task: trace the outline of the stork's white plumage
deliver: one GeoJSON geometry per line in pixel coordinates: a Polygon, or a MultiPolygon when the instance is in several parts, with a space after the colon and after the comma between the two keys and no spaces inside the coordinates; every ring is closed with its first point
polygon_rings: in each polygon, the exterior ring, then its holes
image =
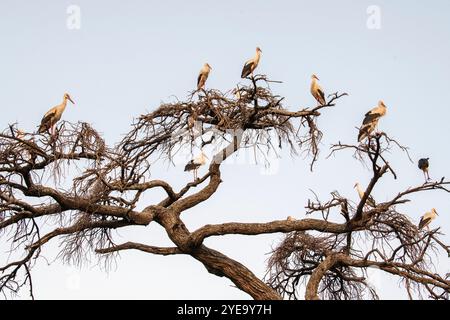
{"type": "Polygon", "coordinates": [[[326,104],[325,95],[322,88],[321,87],[318,83],[319,78],[314,74],[311,77],[312,80],[310,89],[311,93],[313,96],[321,106],[325,105],[326,104]]]}
{"type": "Polygon", "coordinates": [[[241,78],[245,78],[252,74],[253,77],[253,71],[255,70],[259,63],[261,56],[262,51],[261,50],[258,46],[256,49],[256,53],[254,57],[246,62],[244,65],[243,70],[242,68],[241,78]]]}
{"type": "Polygon", "coordinates": [[[201,69],[197,80],[197,90],[204,88],[204,86],[211,70],[212,70],[211,66],[207,63],[205,63],[201,69]]]}
{"type": "Polygon", "coordinates": [[[422,216],[418,226],[419,230],[425,227],[429,228],[429,223],[430,225],[431,221],[435,219],[438,214],[437,213],[435,208],[432,208],[431,211],[427,212],[422,216]]]}
{"type": "Polygon", "coordinates": [[[204,154],[203,149],[200,154],[193,159],[188,162],[185,167],[184,171],[193,171],[194,173],[194,180],[197,180],[198,177],[197,172],[199,167],[206,164],[208,157],[204,154]]]}
{"type": "MultiPolygon", "coordinates": [[[[362,199],[364,197],[365,193],[361,188],[359,183],[357,181],[354,186],[354,188],[356,188],[358,194],[360,199],[362,199]]],[[[376,205],[375,201],[371,195],[369,195],[366,201],[366,205],[367,204],[372,207],[376,207],[376,205]]]]}
{"type": "Polygon", "coordinates": [[[360,142],[364,139],[370,136],[370,135],[377,126],[379,119],[385,115],[387,111],[387,109],[383,101],[379,100],[377,107],[374,108],[365,114],[365,117],[361,126],[358,137],[358,142],[360,142]]]}
{"type": "Polygon", "coordinates": [[[67,103],[68,100],[72,102],[72,104],[75,104],[68,93],[65,93],[63,98],[63,102],[60,104],[50,109],[44,116],[41,121],[41,123],[39,127],[39,133],[43,133],[51,128],[52,134],[53,136],[55,133],[55,129],[56,123],[60,120],[63,113],[66,107],[67,103]]]}

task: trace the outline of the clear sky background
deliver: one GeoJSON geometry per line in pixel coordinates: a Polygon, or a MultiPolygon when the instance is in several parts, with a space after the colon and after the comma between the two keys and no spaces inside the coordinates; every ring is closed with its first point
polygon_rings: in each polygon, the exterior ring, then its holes
{"type": "MultiPolygon", "coordinates": [[[[371,174],[347,152],[326,160],[330,143],[339,141],[354,143],[364,114],[382,98],[388,107],[388,115],[380,121],[380,128],[409,147],[414,164],[403,154],[391,154],[391,164],[398,170],[399,180],[386,176],[373,192],[378,201],[387,200],[404,188],[422,183],[424,177],[415,164],[420,157],[430,157],[432,178],[449,177],[450,152],[448,147],[450,107],[447,96],[450,83],[450,2],[446,0],[422,1],[235,1],[129,1],[107,0],[42,1],[0,0],[0,92],[1,128],[15,122],[28,131],[35,130],[43,114],[61,100],[64,92],[69,92],[77,104],[67,106],[64,120],[90,122],[112,146],[126,133],[134,117],[156,108],[161,102],[173,100],[173,96],[183,99],[195,88],[197,75],[203,63],[208,62],[213,68],[206,87],[228,91],[239,82],[243,63],[254,55],[255,46],[260,46],[263,52],[258,71],[284,83],[271,86],[275,92],[286,97],[286,104],[292,111],[315,103],[309,92],[310,74],[318,74],[325,92],[345,91],[350,95],[340,100],[336,108],[324,111],[318,124],[325,133],[320,160],[311,174],[308,159],[292,158],[286,154],[274,165],[272,174],[261,174],[261,168],[246,161],[231,162],[223,168],[223,183],[212,199],[182,215],[191,231],[205,224],[234,221],[259,222],[284,219],[289,215],[302,219],[311,188],[324,200],[334,189],[354,200],[358,197],[352,188],[356,180],[367,185],[371,174]],[[66,25],[68,5],[78,5],[81,10],[81,29],[71,31],[66,25]],[[376,4],[381,10],[381,29],[368,29],[366,8],[376,4]]],[[[34,272],[35,297],[43,299],[140,298],[144,299],[249,298],[228,280],[209,274],[200,263],[189,257],[164,257],[135,252],[123,252],[115,267],[108,273],[101,270],[94,260],[80,268],[69,267],[57,260],[49,266],[44,259],[38,260],[34,272]]],[[[268,251],[283,237],[277,234],[253,237],[231,236],[208,239],[206,244],[245,264],[260,277],[264,275],[268,251]]],[[[445,242],[450,243],[450,195],[435,192],[416,195],[413,202],[402,207],[415,223],[423,213],[433,207],[441,214],[433,224],[442,226],[445,242]]],[[[132,240],[154,245],[168,245],[167,238],[159,226],[152,225],[120,231],[118,242],[132,240]]],[[[372,280],[380,290],[382,298],[403,298],[405,293],[399,290],[397,278],[374,276],[372,280]]],[[[180,186],[193,177],[179,166],[160,169],[152,175],[180,186]]],[[[48,247],[43,255],[51,262],[56,256],[58,242],[48,247]]],[[[450,272],[449,259],[441,256],[437,268],[441,273],[450,272]]],[[[149,204],[157,198],[149,197],[149,204]]]]}

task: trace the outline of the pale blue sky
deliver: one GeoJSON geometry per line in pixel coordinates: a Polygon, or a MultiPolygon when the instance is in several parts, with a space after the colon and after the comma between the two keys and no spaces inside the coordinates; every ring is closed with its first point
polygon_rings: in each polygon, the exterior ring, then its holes
{"type": "MultiPolygon", "coordinates": [[[[446,0],[422,2],[400,1],[180,1],[24,1],[0,0],[0,107],[2,111],[1,127],[17,121],[24,130],[34,130],[46,109],[60,102],[64,91],[70,92],[77,104],[66,109],[64,120],[91,122],[104,136],[109,144],[117,142],[128,129],[133,118],[176,96],[182,99],[194,88],[197,74],[203,63],[208,62],[213,68],[206,86],[227,91],[238,82],[243,61],[253,56],[255,47],[259,46],[264,50],[258,71],[284,83],[271,86],[278,94],[283,95],[292,110],[315,103],[309,92],[310,75],[316,72],[325,91],[346,91],[351,95],[341,100],[336,108],[323,112],[318,123],[325,133],[320,160],[311,174],[307,160],[282,155],[276,175],[260,175],[260,168],[244,164],[224,165],[223,184],[211,200],[183,214],[190,230],[207,223],[234,221],[267,221],[286,218],[289,214],[301,219],[311,188],[324,199],[335,189],[355,200],[357,196],[352,188],[356,180],[366,185],[371,174],[346,152],[325,161],[330,144],[337,141],[354,142],[364,113],[383,98],[388,108],[388,114],[380,123],[380,128],[411,148],[412,163],[403,155],[393,154],[391,160],[400,175],[396,182],[388,175],[376,189],[373,196],[380,201],[386,200],[402,188],[423,182],[423,176],[416,166],[416,160],[423,156],[430,156],[432,177],[450,176],[448,166],[450,155],[448,148],[450,106],[446,96],[450,82],[450,2],[446,0]],[[81,7],[81,30],[66,29],[66,9],[72,3],[81,7]],[[381,30],[368,30],[366,9],[370,4],[381,7],[381,30]]],[[[201,264],[189,257],[163,257],[134,252],[123,253],[116,269],[106,275],[94,263],[75,271],[57,261],[48,267],[41,259],[35,269],[36,298],[249,298],[246,294],[232,287],[232,282],[207,273],[201,264]],[[68,284],[79,279],[79,287],[68,284]]],[[[252,237],[232,236],[207,240],[207,244],[242,262],[258,275],[263,277],[268,251],[282,236],[278,235],[252,237]]],[[[449,195],[437,192],[417,195],[414,202],[404,206],[404,210],[415,222],[423,212],[435,206],[441,214],[435,223],[442,225],[442,231],[450,235],[449,195]]],[[[120,231],[124,241],[131,239],[150,244],[168,244],[159,226],[120,231]]],[[[179,186],[192,177],[182,172],[182,166],[152,173],[179,186]]],[[[402,298],[405,294],[397,290],[397,282],[383,277],[378,281],[383,298],[402,298]]],[[[450,272],[448,259],[443,258],[438,267],[443,272],[450,272]]],[[[44,255],[52,261],[57,244],[50,246],[44,255]]]]}

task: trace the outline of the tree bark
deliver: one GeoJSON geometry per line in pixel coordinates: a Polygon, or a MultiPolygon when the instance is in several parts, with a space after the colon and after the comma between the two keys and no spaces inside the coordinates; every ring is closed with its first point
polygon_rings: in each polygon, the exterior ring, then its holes
{"type": "Polygon", "coordinates": [[[249,294],[254,300],[281,300],[282,298],[277,292],[262,281],[257,277],[248,269],[240,263],[224,255],[217,251],[208,248],[202,245],[192,253],[192,256],[199,261],[203,263],[207,270],[211,273],[221,277],[225,276],[231,280],[239,289],[249,294]]]}
{"type": "Polygon", "coordinates": [[[328,270],[333,267],[338,260],[338,257],[335,255],[329,255],[321,262],[311,275],[306,288],[305,299],[308,300],[320,300],[318,294],[318,290],[320,282],[323,277],[328,270]]]}

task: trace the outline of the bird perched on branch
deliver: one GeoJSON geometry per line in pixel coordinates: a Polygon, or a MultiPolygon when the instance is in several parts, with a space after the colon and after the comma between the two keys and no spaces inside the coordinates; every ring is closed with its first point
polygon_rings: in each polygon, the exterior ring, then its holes
{"type": "Polygon", "coordinates": [[[377,107],[374,108],[365,114],[365,117],[359,131],[358,140],[358,142],[360,142],[364,139],[370,136],[370,135],[377,126],[378,124],[379,119],[385,115],[387,111],[387,109],[383,101],[379,100],[377,107]]]}
{"type": "MultiPolygon", "coordinates": [[[[360,199],[362,199],[364,197],[365,193],[361,188],[359,183],[357,181],[354,186],[354,189],[355,187],[357,191],[360,199]]],[[[366,205],[367,204],[372,207],[376,207],[376,203],[372,196],[370,195],[369,195],[366,201],[366,205]]]]}
{"type": "Polygon", "coordinates": [[[311,85],[310,91],[313,96],[317,101],[322,106],[326,104],[325,95],[321,87],[318,83],[319,78],[314,74],[311,77],[312,80],[311,85]]]}
{"type": "Polygon", "coordinates": [[[253,78],[253,71],[255,70],[259,63],[262,51],[261,50],[258,46],[256,49],[256,53],[254,57],[246,62],[244,65],[241,75],[241,78],[247,78],[250,74],[253,78]]]}
{"type": "Polygon", "coordinates": [[[429,179],[430,180],[428,169],[429,169],[429,158],[423,158],[418,161],[418,168],[422,170],[424,174],[425,179],[426,183],[429,179]]]}
{"type": "Polygon", "coordinates": [[[435,208],[432,208],[430,212],[427,212],[422,216],[418,226],[419,230],[424,229],[422,228],[427,227],[427,229],[429,229],[429,225],[431,222],[431,221],[435,219],[438,214],[435,208]]]}
{"type": "Polygon", "coordinates": [[[194,173],[194,180],[198,180],[198,176],[197,172],[199,167],[206,164],[206,160],[209,158],[204,154],[203,149],[200,154],[196,157],[188,162],[185,167],[184,169],[185,173],[187,171],[193,171],[194,173]]]}
{"type": "Polygon", "coordinates": [[[63,113],[66,107],[68,99],[72,104],[75,104],[68,93],[65,93],[63,98],[63,102],[60,104],[50,109],[44,116],[41,121],[38,132],[43,133],[51,129],[51,134],[53,137],[55,133],[56,123],[60,120],[63,113]]]}
{"type": "Polygon", "coordinates": [[[211,70],[212,70],[211,66],[207,63],[205,63],[201,69],[197,80],[197,90],[204,88],[204,86],[211,70]]]}

